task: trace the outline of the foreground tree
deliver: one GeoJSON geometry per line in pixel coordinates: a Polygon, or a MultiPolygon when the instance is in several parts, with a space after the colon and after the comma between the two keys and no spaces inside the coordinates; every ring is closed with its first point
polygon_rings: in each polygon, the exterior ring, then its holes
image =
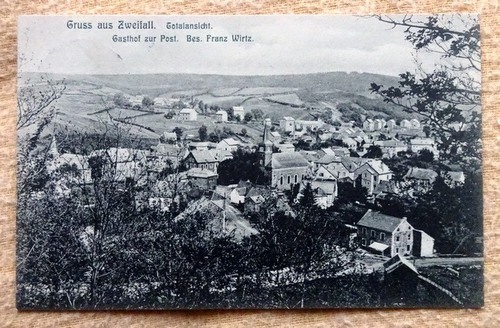
{"type": "MultiPolygon", "coordinates": [[[[401,27],[405,29],[406,38],[414,47],[417,52],[436,54],[442,59],[433,71],[429,72],[417,64],[417,72],[405,72],[400,75],[399,86],[386,87],[372,83],[370,90],[383,97],[386,102],[399,106],[408,112],[418,114],[436,137],[442,158],[455,160],[466,165],[479,164],[481,159],[481,130],[480,71],[480,38],[478,17],[462,15],[438,15],[430,16],[425,19],[409,15],[399,17],[376,16],[379,20],[396,28],[401,27]]],[[[430,135],[428,129],[425,134],[430,135]]]]}

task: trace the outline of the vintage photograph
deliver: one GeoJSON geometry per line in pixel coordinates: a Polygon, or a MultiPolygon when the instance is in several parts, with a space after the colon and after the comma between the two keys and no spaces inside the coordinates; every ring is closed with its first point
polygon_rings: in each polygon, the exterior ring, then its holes
{"type": "Polygon", "coordinates": [[[441,15],[293,16],[23,16],[18,18],[17,309],[98,309],[370,308],[431,307],[472,308],[483,307],[483,222],[481,114],[481,51],[479,15],[462,13],[441,15]]]}

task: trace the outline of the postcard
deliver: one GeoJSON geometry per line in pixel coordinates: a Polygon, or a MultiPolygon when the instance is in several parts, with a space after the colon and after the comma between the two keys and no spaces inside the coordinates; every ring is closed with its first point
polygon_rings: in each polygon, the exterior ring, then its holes
{"type": "Polygon", "coordinates": [[[314,15],[221,16],[23,16],[18,18],[18,63],[17,286],[17,309],[102,309],[369,308],[430,307],[475,308],[483,306],[483,251],[480,18],[475,14],[407,15],[353,16],[314,15]]]}

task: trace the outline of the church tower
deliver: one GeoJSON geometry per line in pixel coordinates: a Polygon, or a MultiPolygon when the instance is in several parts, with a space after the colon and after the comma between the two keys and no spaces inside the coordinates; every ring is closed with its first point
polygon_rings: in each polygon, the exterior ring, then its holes
{"type": "Polygon", "coordinates": [[[273,144],[270,140],[269,136],[271,125],[271,121],[268,117],[264,121],[264,130],[263,139],[261,144],[259,148],[259,151],[261,155],[261,164],[264,168],[265,167],[271,162],[272,156],[272,148],[273,144]]]}

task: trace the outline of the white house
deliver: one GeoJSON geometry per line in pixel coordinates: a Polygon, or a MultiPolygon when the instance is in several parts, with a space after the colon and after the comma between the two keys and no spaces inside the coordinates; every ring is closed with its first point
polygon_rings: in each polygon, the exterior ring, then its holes
{"type": "Polygon", "coordinates": [[[239,141],[235,140],[232,138],[227,138],[222,140],[217,144],[216,149],[219,149],[228,151],[232,152],[237,150],[240,145],[241,145],[239,141]]]}
{"type": "Polygon", "coordinates": [[[411,128],[414,129],[419,129],[420,127],[420,122],[416,119],[415,118],[410,120],[411,128]]]}
{"type": "Polygon", "coordinates": [[[223,110],[220,110],[216,112],[216,118],[217,122],[227,122],[228,120],[228,116],[227,112],[223,110]]]}
{"type": "Polygon", "coordinates": [[[413,151],[411,152],[417,153],[424,149],[426,149],[432,152],[436,158],[437,157],[439,156],[439,152],[437,149],[436,144],[434,140],[430,138],[415,138],[409,141],[408,150],[413,151]]]}
{"type": "Polygon", "coordinates": [[[392,131],[396,125],[396,121],[393,119],[391,119],[387,121],[386,126],[387,124],[387,129],[390,131],[392,131]]]}
{"type": "Polygon", "coordinates": [[[244,119],[245,112],[243,107],[239,106],[235,106],[234,105],[233,110],[234,117],[239,117],[241,121],[242,120],[244,119]]]}
{"type": "Polygon", "coordinates": [[[373,192],[377,185],[382,181],[390,181],[392,178],[392,172],[389,167],[379,160],[373,160],[368,162],[367,162],[357,168],[354,175],[356,176],[357,183],[360,183],[361,186],[366,188],[369,195],[373,194],[373,192]]]}
{"type": "Polygon", "coordinates": [[[285,117],[281,120],[280,121],[280,129],[286,132],[294,132],[295,130],[295,119],[292,117],[285,117]]]}
{"type": "Polygon", "coordinates": [[[405,119],[403,119],[400,123],[400,127],[403,128],[411,128],[411,122],[409,120],[405,119]]]}
{"type": "Polygon", "coordinates": [[[184,121],[196,121],[198,115],[195,109],[191,108],[185,108],[180,111],[178,116],[179,120],[184,121]]]}
{"type": "Polygon", "coordinates": [[[371,119],[366,119],[363,123],[363,130],[368,131],[374,131],[374,121],[371,119]]]}

